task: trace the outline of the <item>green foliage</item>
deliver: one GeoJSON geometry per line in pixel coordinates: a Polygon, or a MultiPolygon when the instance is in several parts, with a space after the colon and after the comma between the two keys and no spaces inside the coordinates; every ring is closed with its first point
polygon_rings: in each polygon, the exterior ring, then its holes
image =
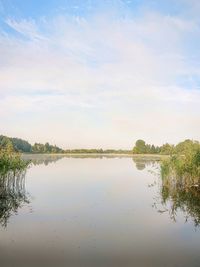
{"type": "Polygon", "coordinates": [[[64,150],[56,146],[51,145],[48,143],[44,144],[36,143],[32,146],[31,144],[26,141],[22,139],[17,138],[13,138],[1,135],[0,136],[0,149],[4,149],[11,152],[15,152],[34,153],[63,153],[64,151],[64,150]]]}
{"type": "Polygon", "coordinates": [[[9,150],[10,149],[0,149],[0,173],[1,175],[5,174],[9,171],[15,173],[18,171],[24,170],[27,166],[28,166],[29,162],[26,162],[21,159],[20,154],[9,150]]]}
{"type": "Polygon", "coordinates": [[[177,145],[174,149],[174,154],[168,159],[163,161],[161,165],[162,187],[161,194],[163,203],[166,204],[169,200],[171,209],[170,214],[172,219],[176,221],[176,214],[179,209],[183,211],[186,215],[186,221],[188,216],[192,217],[196,226],[200,225],[200,146],[199,142],[190,140],[185,140],[177,145]]]}
{"type": "Polygon", "coordinates": [[[5,149],[10,152],[39,153],[57,153],[80,154],[115,154],[155,154],[172,155],[177,154],[184,155],[187,151],[196,149],[199,145],[199,141],[193,141],[188,139],[180,143],[175,146],[167,143],[161,146],[157,146],[145,143],[145,141],[141,139],[137,140],[134,147],[132,151],[131,150],[115,149],[104,149],[106,150],[100,149],[67,149],[65,150],[60,148],[55,145],[50,145],[48,142],[44,144],[39,143],[35,143],[33,146],[25,140],[18,138],[12,138],[0,135],[0,149],[5,149]]]}
{"type": "Polygon", "coordinates": [[[25,152],[30,153],[32,149],[31,144],[30,145],[27,141],[17,138],[13,138],[11,139],[15,150],[21,152],[25,152]]]}
{"type": "Polygon", "coordinates": [[[171,145],[167,143],[163,145],[160,147],[160,153],[164,155],[172,155],[174,152],[174,145],[171,145]]]}
{"type": "Polygon", "coordinates": [[[64,150],[56,146],[51,145],[48,143],[44,144],[36,143],[32,146],[32,152],[35,153],[63,153],[64,151],[64,150]]]}
{"type": "Polygon", "coordinates": [[[187,139],[187,140],[184,141],[179,143],[175,148],[175,153],[178,154],[185,154],[192,153],[192,151],[194,151],[198,149],[200,145],[198,141],[195,141],[187,139]]]}
{"type": "Polygon", "coordinates": [[[147,148],[146,144],[144,140],[139,139],[139,140],[136,141],[135,146],[133,149],[133,152],[136,154],[145,154],[147,149],[147,148]]]}
{"type": "Polygon", "coordinates": [[[133,153],[136,154],[156,154],[160,153],[160,148],[155,146],[155,145],[146,144],[144,140],[138,139],[140,140],[137,140],[133,149],[133,153]]]}
{"type": "Polygon", "coordinates": [[[31,152],[31,146],[27,141],[17,138],[12,138],[1,135],[0,136],[0,148],[7,149],[9,145],[11,149],[11,146],[13,151],[26,152],[31,152]]]}
{"type": "Polygon", "coordinates": [[[177,153],[173,155],[168,159],[162,162],[161,169],[161,171],[163,179],[168,179],[166,180],[174,179],[174,182],[181,183],[184,188],[187,187],[191,187],[195,186],[200,187],[200,144],[195,141],[191,142],[189,142],[189,146],[187,141],[187,146],[183,148],[177,153]]]}
{"type": "Polygon", "coordinates": [[[12,138],[1,135],[0,138],[0,149],[6,149],[7,151],[14,152],[35,153],[41,153],[39,154],[50,153],[54,154],[58,153],[77,154],[110,154],[114,153],[119,154],[131,154],[132,152],[131,150],[127,150],[117,149],[119,150],[112,149],[108,149],[104,150],[100,148],[101,149],[69,149],[65,150],[60,148],[55,145],[50,145],[48,142],[44,144],[39,143],[35,143],[33,146],[26,141],[18,138],[12,138]]]}
{"type": "Polygon", "coordinates": [[[110,149],[105,149],[107,150],[99,149],[69,149],[64,151],[66,152],[64,153],[71,154],[115,154],[113,153],[118,154],[130,154],[132,153],[131,150],[126,150],[118,149],[120,150],[110,149]]]}
{"type": "Polygon", "coordinates": [[[197,141],[190,140],[188,139],[184,141],[179,143],[175,146],[168,143],[166,143],[159,147],[159,146],[152,145],[145,143],[145,141],[140,139],[138,140],[137,140],[133,149],[133,153],[136,154],[155,154],[170,155],[174,155],[178,154],[183,155],[187,153],[189,151],[193,151],[199,147],[199,142],[197,141]]]}
{"type": "Polygon", "coordinates": [[[0,139],[0,149],[2,149],[12,152],[10,151],[14,151],[14,147],[12,142],[11,139],[5,136],[2,136],[1,134],[0,139]]]}

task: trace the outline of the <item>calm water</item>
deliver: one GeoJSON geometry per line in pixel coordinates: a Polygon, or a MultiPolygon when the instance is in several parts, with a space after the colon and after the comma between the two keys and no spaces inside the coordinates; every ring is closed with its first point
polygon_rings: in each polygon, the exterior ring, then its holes
{"type": "Polygon", "coordinates": [[[34,156],[34,164],[28,169],[26,173],[14,178],[10,176],[0,180],[0,266],[79,266],[83,267],[96,266],[103,266],[166,267],[195,267],[200,266],[200,229],[197,221],[199,214],[199,202],[179,198],[175,207],[172,200],[168,199],[163,204],[163,191],[159,175],[159,163],[141,160],[134,160],[129,157],[116,158],[110,157],[78,158],[47,156],[34,156]]]}

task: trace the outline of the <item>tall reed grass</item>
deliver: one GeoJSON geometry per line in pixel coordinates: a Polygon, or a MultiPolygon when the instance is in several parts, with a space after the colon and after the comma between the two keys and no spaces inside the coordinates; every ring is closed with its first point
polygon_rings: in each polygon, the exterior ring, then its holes
{"type": "Polygon", "coordinates": [[[186,188],[191,187],[193,187],[200,188],[200,148],[198,148],[198,149],[186,151],[184,155],[180,154],[173,155],[169,158],[163,161],[162,162],[161,167],[161,171],[162,179],[165,180],[165,183],[172,183],[177,186],[186,188]]]}

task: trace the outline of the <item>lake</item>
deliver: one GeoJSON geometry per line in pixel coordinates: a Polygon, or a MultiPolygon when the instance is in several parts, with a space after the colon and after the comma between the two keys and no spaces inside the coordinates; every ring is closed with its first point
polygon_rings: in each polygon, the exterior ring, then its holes
{"type": "Polygon", "coordinates": [[[159,175],[159,161],[154,161],[128,157],[82,156],[70,157],[43,155],[27,155],[34,160],[31,166],[25,173],[20,174],[14,178],[11,174],[0,180],[0,267],[9,266],[78,266],[85,267],[106,266],[165,267],[200,267],[200,229],[198,225],[200,215],[200,203],[198,198],[172,194],[163,189],[161,179],[159,175]]]}

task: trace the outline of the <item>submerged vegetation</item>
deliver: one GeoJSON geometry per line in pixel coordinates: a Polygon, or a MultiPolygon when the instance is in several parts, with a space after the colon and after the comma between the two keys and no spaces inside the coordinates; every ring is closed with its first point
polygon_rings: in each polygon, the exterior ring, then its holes
{"type": "Polygon", "coordinates": [[[0,151],[0,224],[5,227],[6,227],[9,219],[12,214],[17,212],[18,208],[20,208],[24,203],[28,203],[28,198],[25,191],[25,177],[26,169],[31,161],[25,161],[21,159],[20,153],[16,151],[12,143],[9,139],[4,139],[2,144],[1,142],[0,151]]]}
{"type": "Polygon", "coordinates": [[[25,178],[26,170],[19,170],[15,173],[11,171],[6,172],[8,173],[0,174],[0,225],[4,227],[6,227],[8,223],[9,219],[12,214],[17,213],[18,209],[23,205],[29,203],[29,197],[25,189],[25,178]]]}
{"type": "Polygon", "coordinates": [[[161,196],[162,204],[169,207],[168,209],[169,211],[170,216],[172,220],[176,221],[177,215],[178,215],[178,211],[182,211],[185,216],[185,221],[187,221],[191,217],[194,222],[195,226],[199,226],[200,224],[200,194],[199,189],[198,191],[196,187],[190,186],[192,187],[185,186],[185,182],[181,181],[182,182],[176,182],[178,181],[170,178],[170,177],[166,177],[168,178],[162,179],[161,192],[161,196]]]}

